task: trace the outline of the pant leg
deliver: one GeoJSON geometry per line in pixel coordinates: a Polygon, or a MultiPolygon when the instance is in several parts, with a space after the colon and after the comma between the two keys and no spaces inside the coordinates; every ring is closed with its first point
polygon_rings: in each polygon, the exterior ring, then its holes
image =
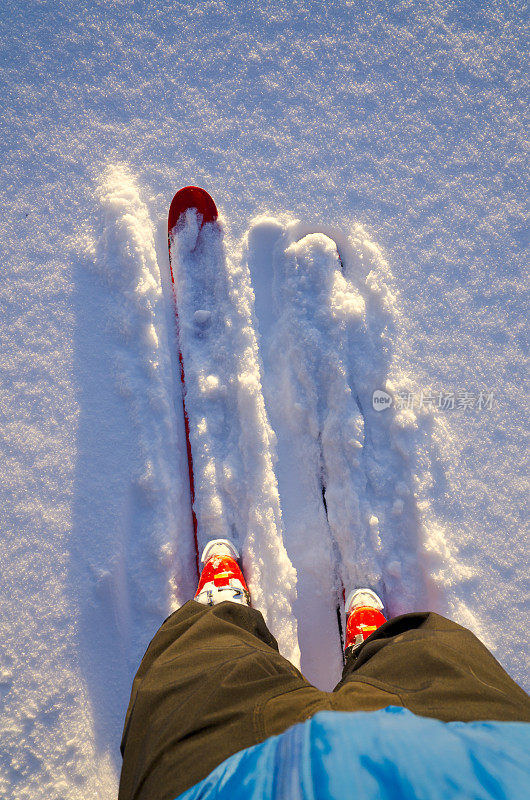
{"type": "MultiPolygon", "coordinates": [[[[259,611],[231,602],[209,607],[190,601],[166,620],[150,644],[134,680],[122,738],[123,762],[118,800],[173,800],[182,792],[202,779],[227,757],[264,739],[269,735],[263,721],[263,708],[270,697],[301,690],[297,713],[301,703],[310,717],[327,695],[311,686],[295,668],[279,654],[276,641],[269,632],[259,611]]],[[[283,730],[293,724],[295,709],[286,708],[282,714],[283,730]]]]}
{"type": "Polygon", "coordinates": [[[118,800],[171,800],[204,777],[228,756],[308,718],[321,709],[372,711],[390,705],[404,705],[417,714],[444,719],[530,719],[529,698],[469,631],[435,614],[413,614],[393,619],[377,630],[347,663],[341,682],[332,694],[315,689],[280,653],[259,612],[231,602],[210,608],[191,601],[168,618],[150,644],[134,680],[122,741],[123,766],[118,800]]]}
{"type": "Polygon", "coordinates": [[[530,698],[508,675],[484,645],[467,629],[434,613],[414,613],[397,617],[382,625],[346,662],[342,680],[334,691],[340,698],[337,706],[351,706],[358,691],[357,684],[369,682],[393,692],[399,697],[399,703],[419,715],[450,721],[497,720],[530,721],[530,698]]]}

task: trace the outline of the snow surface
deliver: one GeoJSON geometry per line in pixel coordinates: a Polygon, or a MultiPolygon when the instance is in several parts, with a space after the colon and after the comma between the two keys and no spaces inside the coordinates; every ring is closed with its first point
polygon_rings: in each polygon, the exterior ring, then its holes
{"type": "MultiPolygon", "coordinates": [[[[240,540],[255,596],[287,653],[321,686],[330,686],[339,666],[336,624],[326,586],[368,580],[383,591],[391,613],[428,606],[474,629],[515,679],[528,690],[528,337],[526,104],[527,72],[526,5],[516,0],[365,2],[184,2],[5,0],[0,11],[2,267],[0,290],[1,506],[0,797],[105,798],[116,797],[121,728],[133,674],[151,636],[166,614],[193,594],[195,577],[172,295],[167,259],[166,220],[172,193],[187,183],[203,185],[215,198],[223,216],[222,289],[231,308],[233,346],[203,378],[204,401],[215,405],[224,392],[239,411],[243,448],[233,446],[216,489],[230,497],[234,523],[250,525],[240,540]],[[455,392],[455,409],[417,408],[425,397],[455,392]],[[375,388],[395,397],[393,408],[375,413],[370,403],[375,388]],[[398,408],[397,397],[414,395],[415,409],[398,408]],[[230,366],[239,380],[230,386],[220,364],[230,366]],[[478,408],[480,392],[493,397],[493,407],[478,408]],[[327,518],[320,499],[325,475],[327,518]],[[473,394],[474,408],[466,407],[464,391],[473,394]],[[331,575],[338,556],[340,576],[331,575]]],[[[191,323],[200,329],[221,324],[219,309],[200,306],[191,323]]]]}

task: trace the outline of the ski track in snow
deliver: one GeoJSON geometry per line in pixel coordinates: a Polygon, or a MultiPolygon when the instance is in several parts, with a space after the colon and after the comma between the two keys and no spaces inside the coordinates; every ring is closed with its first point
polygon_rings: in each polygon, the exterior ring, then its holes
{"type": "MultiPolygon", "coordinates": [[[[398,334],[399,307],[390,287],[392,278],[383,256],[359,226],[347,238],[339,231],[317,232],[300,223],[258,217],[246,237],[246,255],[256,296],[256,315],[263,361],[266,408],[277,437],[278,461],[276,465],[287,549],[298,574],[297,616],[304,674],[321,688],[332,688],[342,668],[335,607],[342,602],[342,591],[366,584],[383,594],[389,614],[406,613],[440,599],[437,581],[428,579],[427,570],[436,559],[428,555],[432,521],[426,518],[430,504],[425,492],[432,484],[429,459],[438,459],[429,431],[433,419],[394,406],[379,413],[372,408],[372,392],[380,388],[395,395],[408,384],[392,362],[392,342],[398,334]]],[[[436,534],[444,541],[443,527],[438,523],[436,534]]]]}
{"type": "Polygon", "coordinates": [[[129,539],[125,551],[130,564],[128,572],[135,582],[129,594],[140,600],[139,605],[158,614],[169,607],[175,607],[186,599],[193,552],[187,537],[177,535],[180,527],[188,532],[190,521],[185,502],[187,483],[181,476],[185,455],[180,444],[183,426],[181,406],[175,396],[180,388],[180,381],[175,379],[175,331],[163,294],[154,241],[154,231],[147,207],[140,198],[138,187],[125,166],[109,166],[100,186],[99,195],[104,215],[102,234],[97,246],[94,266],[109,288],[106,311],[115,364],[114,381],[118,394],[125,399],[136,436],[137,461],[131,491],[132,503],[129,539]],[[161,572],[165,577],[158,592],[153,592],[152,577],[161,572]],[[175,551],[177,539],[180,550],[175,551]]]}
{"type": "MultiPolygon", "coordinates": [[[[253,222],[241,248],[229,254],[223,242],[223,223],[199,227],[195,213],[189,212],[185,223],[173,233],[174,272],[179,314],[179,339],[183,355],[195,481],[199,550],[211,537],[232,538],[241,551],[255,607],[262,610],[285,655],[298,665],[300,646],[302,672],[318,686],[331,689],[340,676],[342,658],[337,621],[337,606],[343,613],[342,590],[365,584],[381,592],[390,615],[445,604],[437,577],[428,575],[448,556],[443,525],[434,518],[428,494],[433,484],[432,469],[440,467],[431,415],[393,406],[379,413],[372,407],[373,390],[382,389],[396,397],[409,388],[410,379],[400,372],[392,357],[394,341],[400,336],[400,312],[389,269],[379,249],[359,226],[347,237],[339,231],[313,231],[301,223],[259,217],[253,222]]],[[[449,583],[447,562],[443,582],[449,583]]]]}
{"type": "Polygon", "coordinates": [[[223,243],[221,223],[206,225],[199,233],[197,216],[191,210],[183,228],[177,228],[172,237],[172,258],[179,313],[179,340],[183,356],[186,386],[186,405],[190,426],[195,488],[195,512],[197,516],[199,551],[210,538],[231,538],[240,550],[254,606],[261,610],[284,655],[297,665],[299,657],[295,620],[292,613],[296,576],[284,548],[277,484],[272,464],[273,435],[265,414],[255,332],[252,323],[252,297],[247,271],[229,259],[223,243]]]}

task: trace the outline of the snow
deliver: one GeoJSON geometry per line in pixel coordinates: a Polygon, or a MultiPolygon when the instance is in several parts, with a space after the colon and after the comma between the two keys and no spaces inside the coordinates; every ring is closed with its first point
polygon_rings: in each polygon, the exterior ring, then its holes
{"type": "Polygon", "coordinates": [[[207,333],[230,320],[229,348],[200,372],[200,402],[217,409],[194,434],[204,446],[204,522],[222,531],[235,526],[255,599],[287,653],[322,687],[331,685],[341,664],[332,592],[365,580],[381,590],[392,614],[426,605],[472,628],[522,686],[530,688],[524,632],[528,627],[527,328],[525,107],[526,93],[524,6],[518,2],[291,2],[93,2],[5,0],[0,14],[2,258],[0,349],[1,519],[0,796],[104,799],[116,796],[121,728],[133,674],[149,639],[165,616],[194,593],[193,554],[175,327],[167,256],[166,219],[172,194],[190,182],[210,190],[223,216],[222,273],[215,277],[225,305],[212,307],[198,297],[187,331],[207,333]],[[206,443],[226,423],[232,433],[222,464],[206,454],[206,443]],[[375,389],[392,396],[393,406],[377,412],[371,405],[375,389]],[[227,401],[238,415],[221,420],[227,401]],[[319,484],[325,474],[327,517],[319,484]]]}
{"type": "Polygon", "coordinates": [[[184,364],[186,391],[186,409],[188,413],[192,451],[199,553],[211,538],[231,539],[240,552],[254,605],[262,611],[283,653],[295,663],[299,663],[299,650],[296,632],[296,621],[291,612],[295,591],[296,574],[284,548],[278,487],[274,469],[273,433],[268,422],[263,399],[257,341],[252,317],[253,295],[248,271],[229,259],[216,225],[206,225],[200,230],[197,214],[192,210],[187,212],[186,224],[171,235],[172,265],[178,301],[178,336],[184,364]]]}
{"type": "Polygon", "coordinates": [[[271,219],[257,219],[253,222],[247,238],[247,258],[256,297],[256,323],[262,339],[263,383],[267,412],[276,435],[277,460],[276,467],[287,550],[297,570],[297,599],[293,610],[298,623],[304,674],[318,685],[331,690],[341,672],[340,641],[337,634],[336,611],[343,590],[366,584],[380,592],[391,615],[429,606],[425,573],[432,562],[427,514],[432,507],[426,488],[432,486],[432,466],[423,453],[434,459],[428,430],[430,417],[396,406],[377,412],[371,398],[384,387],[397,395],[408,381],[399,364],[391,361],[390,350],[398,334],[399,307],[390,287],[393,278],[383,257],[358,226],[338,243],[322,233],[305,234],[305,226],[295,222],[283,226],[271,219]]]}

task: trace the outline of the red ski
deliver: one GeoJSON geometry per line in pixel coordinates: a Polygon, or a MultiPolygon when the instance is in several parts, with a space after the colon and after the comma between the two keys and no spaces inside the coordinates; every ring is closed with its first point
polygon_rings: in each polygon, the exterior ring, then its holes
{"type": "MultiPolygon", "coordinates": [[[[177,334],[179,338],[178,299],[176,293],[176,288],[171,255],[171,234],[184,214],[190,209],[195,209],[202,220],[201,227],[204,223],[213,222],[217,219],[218,213],[215,203],[210,195],[204,189],[194,186],[186,186],[178,191],[173,198],[170,206],[168,218],[168,245],[170,270],[173,288],[177,334]]],[[[197,527],[197,519],[194,509],[195,496],[192,452],[191,448],[189,419],[185,401],[185,381],[184,364],[181,349],[179,343],[179,357],[183,402],[187,454],[189,475],[191,506],[196,557],[197,574],[200,575],[200,560],[197,527]]]]}

